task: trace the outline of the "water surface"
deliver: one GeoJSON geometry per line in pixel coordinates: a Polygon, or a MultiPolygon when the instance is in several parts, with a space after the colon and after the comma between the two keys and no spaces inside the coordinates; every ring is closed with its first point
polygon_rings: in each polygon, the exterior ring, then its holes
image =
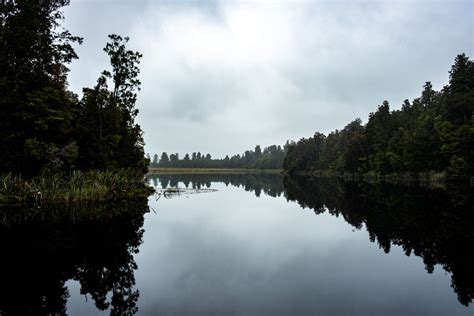
{"type": "Polygon", "coordinates": [[[14,238],[17,242],[2,241],[4,249],[12,254],[3,264],[4,283],[0,308],[7,315],[17,307],[75,315],[116,314],[161,315],[473,315],[474,309],[470,303],[474,295],[472,246],[473,238],[472,192],[464,188],[450,190],[313,180],[302,178],[283,178],[277,175],[196,175],[158,175],[149,180],[158,188],[189,188],[183,192],[157,195],[149,198],[150,212],[145,201],[107,206],[109,216],[102,216],[97,220],[80,218],[39,225],[37,218],[30,222],[2,226],[3,237],[14,238]]]}

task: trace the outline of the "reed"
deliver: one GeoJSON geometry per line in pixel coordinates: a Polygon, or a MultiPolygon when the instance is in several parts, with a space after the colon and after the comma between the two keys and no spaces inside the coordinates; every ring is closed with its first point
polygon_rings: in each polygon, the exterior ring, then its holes
{"type": "Polygon", "coordinates": [[[131,169],[120,169],[122,170],[92,171],[85,172],[77,171],[73,171],[69,173],[60,173],[37,177],[30,179],[25,179],[20,175],[7,174],[0,176],[0,203],[15,204],[19,204],[31,202],[38,203],[54,201],[73,201],[96,200],[113,200],[122,198],[147,196],[153,192],[153,189],[147,185],[143,174],[131,169]]]}

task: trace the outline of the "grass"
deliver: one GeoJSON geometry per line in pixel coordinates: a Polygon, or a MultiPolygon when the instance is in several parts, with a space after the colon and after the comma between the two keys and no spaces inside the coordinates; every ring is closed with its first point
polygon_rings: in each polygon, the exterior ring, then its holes
{"type": "Polygon", "coordinates": [[[31,202],[36,203],[59,201],[88,201],[113,200],[121,198],[147,196],[154,191],[146,184],[143,175],[139,172],[127,169],[112,171],[91,171],[87,172],[75,171],[68,173],[61,173],[38,177],[30,179],[25,179],[18,175],[8,174],[0,176],[0,203],[5,204],[19,204],[31,202]]]}
{"type": "Polygon", "coordinates": [[[163,173],[178,174],[190,174],[194,173],[207,174],[257,174],[261,173],[270,174],[279,174],[283,171],[279,169],[254,169],[232,168],[149,168],[149,174],[158,174],[163,173]]]}

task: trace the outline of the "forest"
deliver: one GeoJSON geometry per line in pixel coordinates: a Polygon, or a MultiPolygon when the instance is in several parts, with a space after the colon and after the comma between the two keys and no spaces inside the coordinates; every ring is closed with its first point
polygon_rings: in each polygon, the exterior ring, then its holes
{"type": "Polygon", "coordinates": [[[29,1],[25,0],[1,1],[0,13],[0,174],[13,173],[28,178],[62,172],[98,170],[114,170],[127,168],[146,173],[148,163],[144,155],[142,130],[135,121],[138,111],[136,107],[137,93],[140,89],[138,64],[142,55],[126,48],[129,38],[111,34],[103,50],[109,56],[111,68],[100,73],[94,86],[84,88],[82,98],[68,89],[68,65],[78,57],[73,47],[82,43],[83,39],[62,28],[60,23],[64,17],[60,10],[70,2],[62,0],[29,1]]]}
{"type": "MultiPolygon", "coordinates": [[[[126,49],[129,38],[111,34],[103,50],[109,57],[111,69],[100,72],[95,86],[84,88],[81,98],[68,89],[68,65],[78,57],[74,48],[84,40],[61,27],[61,22],[64,18],[61,10],[70,1],[58,0],[33,1],[18,0],[0,2],[0,174],[17,175],[26,178],[62,173],[131,169],[143,176],[150,168],[216,168],[283,169],[288,173],[315,173],[323,171],[358,174],[409,174],[432,173],[448,175],[454,178],[471,177],[473,173],[474,147],[474,63],[464,54],[458,55],[449,73],[449,83],[439,91],[434,91],[431,82],[426,82],[420,97],[410,101],[406,99],[399,110],[391,110],[388,101],[384,101],[369,117],[365,125],[357,118],[342,129],[333,131],[327,135],[317,132],[311,137],[279,146],[260,147],[220,159],[212,158],[210,154],[192,153],[180,158],[177,153],[145,156],[143,133],[136,121],[138,111],[136,104],[141,83],[139,79],[141,53],[126,49]]],[[[10,176],[1,178],[3,182],[11,180],[10,176]]]]}
{"type": "Polygon", "coordinates": [[[289,147],[288,140],[283,147],[279,145],[273,145],[266,147],[262,150],[258,144],[254,150],[247,150],[242,155],[238,154],[230,157],[227,155],[222,159],[213,159],[210,154],[204,154],[194,152],[190,155],[186,154],[181,160],[178,153],[168,155],[165,151],[159,158],[158,154],[154,154],[153,158],[148,157],[151,168],[228,168],[251,169],[282,169],[284,159],[289,147]]]}
{"type": "Polygon", "coordinates": [[[328,172],[335,174],[372,174],[377,175],[398,174],[417,178],[420,174],[427,173],[437,177],[447,177],[455,179],[472,178],[474,169],[474,63],[463,53],[456,57],[449,73],[449,83],[439,91],[434,91],[431,82],[426,82],[420,96],[411,101],[405,100],[399,110],[391,110],[389,102],[385,100],[374,113],[370,113],[366,125],[358,118],[348,124],[341,130],[335,130],[327,135],[317,132],[311,137],[302,139],[290,145],[283,166],[285,171],[290,174],[300,173],[313,174],[328,172]]]}

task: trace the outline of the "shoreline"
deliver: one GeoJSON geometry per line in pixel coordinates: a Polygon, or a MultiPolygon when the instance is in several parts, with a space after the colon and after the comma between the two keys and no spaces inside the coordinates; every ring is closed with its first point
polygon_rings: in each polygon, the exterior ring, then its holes
{"type": "Polygon", "coordinates": [[[316,178],[339,179],[346,181],[360,181],[374,184],[375,183],[390,183],[398,185],[415,185],[429,187],[438,187],[443,188],[450,184],[454,183],[463,184],[467,186],[474,186],[474,177],[468,177],[463,178],[451,176],[445,172],[435,172],[431,171],[419,173],[398,173],[382,174],[374,172],[360,173],[339,172],[324,170],[313,170],[315,171],[299,172],[292,174],[284,173],[290,176],[304,176],[316,178]]]}
{"type": "Polygon", "coordinates": [[[160,174],[283,174],[283,169],[255,169],[233,168],[149,168],[147,175],[160,174]]]}
{"type": "Polygon", "coordinates": [[[360,181],[370,183],[390,183],[400,185],[414,185],[434,187],[445,187],[451,183],[461,183],[468,186],[474,186],[474,177],[459,178],[451,176],[445,172],[425,172],[416,174],[414,173],[400,173],[382,174],[373,172],[361,173],[338,172],[326,170],[317,170],[302,172],[297,172],[293,174],[289,174],[282,169],[253,169],[231,168],[149,168],[147,176],[163,174],[220,174],[224,175],[229,174],[277,174],[290,176],[301,176],[317,178],[338,179],[346,181],[360,181]]]}
{"type": "Polygon", "coordinates": [[[6,205],[39,204],[60,202],[64,203],[82,201],[111,201],[115,200],[148,196],[154,192],[153,188],[149,186],[143,173],[129,169],[119,169],[121,170],[98,171],[90,171],[86,172],[78,171],[74,171],[67,173],[59,173],[36,177],[29,179],[25,179],[18,175],[12,174],[0,175],[0,205],[6,205]]]}

